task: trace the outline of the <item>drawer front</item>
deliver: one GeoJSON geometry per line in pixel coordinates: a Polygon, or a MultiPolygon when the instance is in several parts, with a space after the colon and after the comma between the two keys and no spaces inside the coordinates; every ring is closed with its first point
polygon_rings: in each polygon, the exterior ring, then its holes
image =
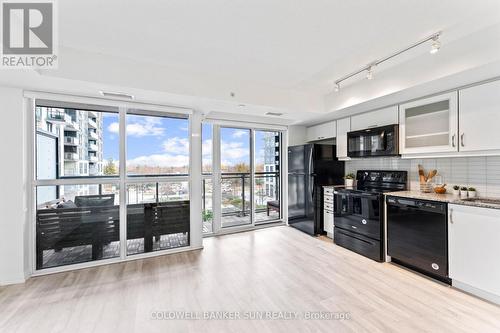
{"type": "Polygon", "coordinates": [[[324,231],[333,235],[334,229],[334,216],[332,212],[329,212],[326,210],[325,209],[323,214],[324,220],[324,231]]]}
{"type": "Polygon", "coordinates": [[[334,202],[334,198],[333,195],[325,195],[324,198],[325,205],[327,203],[332,203],[334,202]]]}
{"type": "Polygon", "coordinates": [[[334,192],[334,189],[332,188],[324,188],[324,193],[325,197],[329,195],[332,196],[333,196],[334,192]]]}
{"type": "Polygon", "coordinates": [[[332,212],[334,211],[334,207],[333,203],[326,203],[325,201],[324,208],[326,210],[332,212]]]}
{"type": "Polygon", "coordinates": [[[334,230],[334,242],[338,245],[369,258],[377,261],[382,262],[383,260],[382,250],[380,241],[377,241],[363,236],[358,234],[354,233],[338,228],[335,225],[334,230]]]}

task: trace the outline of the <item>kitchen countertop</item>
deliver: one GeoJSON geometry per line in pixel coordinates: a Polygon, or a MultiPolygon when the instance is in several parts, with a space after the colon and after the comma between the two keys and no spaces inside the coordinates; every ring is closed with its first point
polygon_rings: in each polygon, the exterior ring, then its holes
{"type": "Polygon", "coordinates": [[[323,188],[331,188],[336,189],[341,188],[345,188],[345,185],[324,185],[323,188]]]}
{"type": "MultiPolygon", "coordinates": [[[[446,202],[446,203],[463,205],[476,207],[496,209],[500,209],[500,205],[491,204],[482,202],[463,200],[456,196],[452,194],[423,193],[419,191],[398,191],[396,192],[388,192],[384,194],[387,195],[408,198],[426,200],[442,202],[446,202]]],[[[480,199],[493,199],[491,198],[486,198],[480,197],[480,199]]]]}

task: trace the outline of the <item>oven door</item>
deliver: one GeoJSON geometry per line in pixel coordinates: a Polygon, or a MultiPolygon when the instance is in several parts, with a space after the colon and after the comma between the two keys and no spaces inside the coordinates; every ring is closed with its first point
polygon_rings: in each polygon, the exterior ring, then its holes
{"type": "Polygon", "coordinates": [[[348,151],[347,156],[352,157],[388,156],[393,156],[398,155],[398,125],[390,125],[392,126],[387,126],[357,131],[348,133],[348,151]]]}
{"type": "Polygon", "coordinates": [[[357,192],[346,192],[338,191],[335,195],[335,206],[334,217],[335,227],[337,227],[351,232],[358,233],[376,240],[381,240],[381,201],[380,194],[372,194],[357,192]]]}

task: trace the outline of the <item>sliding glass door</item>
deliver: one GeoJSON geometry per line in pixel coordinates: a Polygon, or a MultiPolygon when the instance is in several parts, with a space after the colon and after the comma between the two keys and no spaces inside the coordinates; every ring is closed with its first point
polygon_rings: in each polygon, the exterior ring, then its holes
{"type": "Polygon", "coordinates": [[[281,185],[280,172],[280,132],[272,131],[255,130],[255,153],[254,188],[255,224],[264,223],[271,221],[281,219],[280,194],[281,185]]]}
{"type": "Polygon", "coordinates": [[[281,135],[280,131],[275,131],[204,124],[202,128],[203,166],[204,173],[203,186],[203,208],[204,234],[216,233],[237,228],[253,227],[258,224],[280,221],[281,217],[281,184],[280,163],[281,135]]]}
{"type": "Polygon", "coordinates": [[[245,225],[252,223],[251,213],[252,209],[251,204],[251,184],[252,180],[251,173],[252,166],[251,159],[251,133],[250,129],[245,129],[221,127],[219,147],[220,151],[220,185],[221,205],[220,209],[221,215],[221,228],[245,225]]]}

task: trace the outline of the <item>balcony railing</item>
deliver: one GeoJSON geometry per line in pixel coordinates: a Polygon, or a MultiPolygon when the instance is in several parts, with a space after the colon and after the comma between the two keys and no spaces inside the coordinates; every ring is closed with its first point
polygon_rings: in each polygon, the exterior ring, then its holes
{"type": "Polygon", "coordinates": [[[64,112],[62,111],[48,111],[47,114],[47,121],[51,122],[64,123],[70,121],[71,121],[71,117],[64,112]]]}
{"type": "Polygon", "coordinates": [[[64,153],[64,159],[68,161],[77,161],[79,160],[79,156],[78,153],[74,153],[68,152],[69,153],[64,153]]]}
{"type": "Polygon", "coordinates": [[[67,145],[75,146],[79,145],[79,139],[77,137],[65,136],[64,140],[64,144],[67,145]]]}
{"type": "MultiPolygon", "coordinates": [[[[222,216],[233,216],[242,217],[249,216],[251,212],[250,193],[251,186],[250,185],[251,173],[221,173],[222,179],[221,185],[222,199],[222,204],[226,206],[222,211],[222,216]]],[[[255,182],[254,197],[255,213],[264,213],[267,209],[267,201],[279,201],[280,193],[280,177],[279,172],[256,172],[254,178],[255,182]],[[269,185],[268,189],[265,185],[269,185]]],[[[207,195],[207,180],[211,185],[211,180],[203,179],[202,207],[204,212],[210,211],[212,207],[207,207],[207,200],[205,200],[207,195]]]]}
{"type": "Polygon", "coordinates": [[[96,121],[95,121],[90,118],[88,118],[88,121],[89,127],[96,128],[98,127],[96,121]]]}
{"type": "Polygon", "coordinates": [[[88,146],[88,150],[91,151],[98,151],[98,145],[96,144],[89,144],[88,146]]]}
{"type": "Polygon", "coordinates": [[[68,118],[70,119],[66,121],[66,124],[64,130],[67,131],[79,131],[80,127],[78,123],[71,120],[71,118],[68,118]]]}
{"type": "Polygon", "coordinates": [[[98,140],[99,138],[98,134],[96,132],[90,131],[88,133],[89,138],[91,138],[95,140],[98,140]]]}
{"type": "Polygon", "coordinates": [[[88,158],[89,162],[95,163],[99,161],[98,157],[97,156],[89,155],[88,158]]]}

